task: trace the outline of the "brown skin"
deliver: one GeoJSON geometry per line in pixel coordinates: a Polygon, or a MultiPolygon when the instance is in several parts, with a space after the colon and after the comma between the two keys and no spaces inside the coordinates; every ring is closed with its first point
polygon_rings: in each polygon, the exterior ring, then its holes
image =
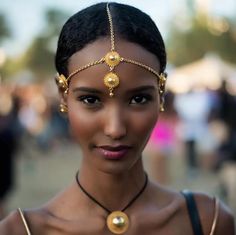
{"type": "MultiPolygon", "coordinates": [[[[121,64],[115,69],[120,78],[120,86],[114,90],[115,95],[112,99],[108,95],[108,90],[103,83],[103,78],[109,68],[105,65],[98,65],[85,70],[72,78],[67,96],[62,95],[62,101],[68,105],[68,116],[75,140],[79,143],[83,154],[83,158],[79,175],[80,182],[95,198],[111,210],[121,210],[140,189],[144,182],[144,171],[141,156],[144,147],[159,115],[159,98],[158,87],[155,76],[149,72],[132,64],[121,64]],[[97,146],[114,145],[126,145],[130,147],[124,158],[116,161],[107,159],[99,153],[97,146]],[[81,91],[81,87],[96,89],[96,93],[81,91]],[[142,88],[141,92],[133,90],[138,88],[142,88]],[[142,89],[147,85],[149,89],[142,89]]],[[[74,179],[70,186],[41,208],[24,212],[33,235],[40,235],[44,234],[51,235],[73,235],[77,234],[86,235],[111,234],[104,223],[108,213],[88,198],[79,188],[74,179]]],[[[151,234],[168,235],[193,234],[184,200],[180,193],[172,192],[149,181],[147,188],[134,204],[126,210],[131,222],[127,235],[151,234]]],[[[95,59],[100,59],[105,53],[109,51],[110,43],[109,39],[105,38],[94,42],[72,56],[69,63],[69,73],[80,67],[95,59]]],[[[118,39],[116,50],[122,53],[123,57],[134,59],[150,66],[159,71],[159,62],[155,56],[138,45],[118,39]]],[[[214,213],[214,204],[212,199],[206,195],[195,194],[205,235],[209,234],[214,213]]],[[[26,233],[18,212],[14,212],[0,223],[0,235],[22,235],[26,233]]],[[[215,235],[226,234],[233,235],[233,216],[221,205],[219,218],[215,235]]]]}

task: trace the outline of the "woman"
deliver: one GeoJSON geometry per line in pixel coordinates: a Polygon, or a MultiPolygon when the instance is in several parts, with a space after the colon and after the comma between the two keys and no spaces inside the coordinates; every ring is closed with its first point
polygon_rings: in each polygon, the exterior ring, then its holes
{"type": "Polygon", "coordinates": [[[213,234],[233,234],[233,220],[232,216],[223,205],[218,206],[214,199],[202,194],[194,194],[201,221],[197,220],[196,211],[192,202],[192,212],[199,224],[194,223],[192,228],[189,214],[183,194],[170,191],[149,181],[144,171],[141,155],[159,115],[159,109],[163,110],[163,96],[165,84],[165,75],[166,57],[164,44],[160,34],[150,17],[133,7],[116,3],[101,3],[85,9],[71,17],[64,26],[59,39],[56,57],[56,65],[59,75],[56,79],[61,95],[61,112],[68,112],[68,117],[75,140],[79,143],[83,154],[81,166],[75,178],[70,186],[46,204],[40,208],[24,211],[19,210],[14,212],[0,224],[0,234],[8,235],[29,234],[37,235],[48,234],[58,235],[67,234],[89,235],[96,234],[193,234],[193,227],[200,234],[210,234],[210,230],[215,230],[213,234]]]}

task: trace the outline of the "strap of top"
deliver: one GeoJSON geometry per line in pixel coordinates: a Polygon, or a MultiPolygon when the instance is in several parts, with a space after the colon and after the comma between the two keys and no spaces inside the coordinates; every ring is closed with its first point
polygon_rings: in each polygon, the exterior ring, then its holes
{"type": "Polygon", "coordinates": [[[25,228],[27,233],[27,235],[31,235],[31,233],[28,226],[27,222],[21,209],[19,208],[18,207],[18,211],[20,215],[25,228]]]}
{"type": "MultiPolygon", "coordinates": [[[[186,200],[187,204],[188,211],[190,216],[190,218],[194,233],[194,235],[203,235],[203,231],[201,225],[198,211],[196,205],[193,195],[193,193],[187,190],[180,191],[184,196],[186,200]]],[[[212,224],[210,234],[208,235],[214,235],[215,230],[217,222],[219,215],[219,210],[220,204],[218,199],[214,198],[214,202],[215,206],[214,211],[214,216],[212,224]]]]}
{"type": "Polygon", "coordinates": [[[219,214],[219,208],[220,204],[218,199],[215,198],[214,200],[215,202],[215,208],[214,217],[211,229],[210,235],[213,235],[215,230],[217,221],[219,214]]]}
{"type": "Polygon", "coordinates": [[[195,235],[203,235],[203,232],[200,220],[199,215],[194,198],[192,192],[187,190],[185,190],[181,191],[186,200],[188,211],[190,218],[194,234],[195,235]]]}

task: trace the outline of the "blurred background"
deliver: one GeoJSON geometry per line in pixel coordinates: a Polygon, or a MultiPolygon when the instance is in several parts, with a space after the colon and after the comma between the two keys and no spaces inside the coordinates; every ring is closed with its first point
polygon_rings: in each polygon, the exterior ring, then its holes
{"type": "MultiPolygon", "coordinates": [[[[178,190],[188,188],[194,191],[202,191],[221,198],[232,210],[236,216],[236,55],[236,0],[181,0],[177,1],[171,0],[127,0],[118,2],[125,3],[135,6],[149,14],[156,23],[164,37],[168,54],[168,78],[166,100],[166,110],[160,117],[159,124],[155,127],[144,153],[145,166],[152,179],[178,190]]],[[[29,1],[17,0],[13,1],[1,0],[0,5],[0,190],[0,218],[11,210],[20,207],[36,207],[45,202],[72,181],[79,166],[81,154],[79,148],[70,137],[70,133],[66,118],[59,114],[58,107],[59,102],[54,77],[56,73],[54,65],[54,57],[58,35],[63,24],[70,15],[98,1],[90,0],[85,1],[61,0],[33,0],[29,1]]]]}

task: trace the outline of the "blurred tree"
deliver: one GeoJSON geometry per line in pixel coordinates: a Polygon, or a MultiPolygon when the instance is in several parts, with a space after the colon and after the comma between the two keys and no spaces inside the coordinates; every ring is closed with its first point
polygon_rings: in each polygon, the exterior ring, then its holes
{"type": "Polygon", "coordinates": [[[49,9],[45,15],[45,26],[38,36],[34,39],[22,58],[20,59],[23,61],[24,67],[31,70],[34,74],[37,80],[42,80],[46,79],[51,76],[55,73],[54,64],[54,54],[55,54],[57,38],[60,30],[67,17],[67,14],[59,10],[53,9],[49,9]]]}
{"type": "Polygon", "coordinates": [[[224,59],[232,63],[236,63],[236,29],[235,24],[228,19],[224,18],[215,18],[208,16],[204,14],[197,14],[197,15],[189,17],[182,21],[175,23],[171,24],[167,42],[168,54],[170,63],[179,66],[193,61],[202,58],[205,54],[209,52],[214,53],[220,55],[224,59]],[[181,26],[180,22],[183,24],[181,26]]]}
{"type": "Polygon", "coordinates": [[[9,28],[4,14],[2,13],[0,13],[0,82],[2,81],[5,69],[6,59],[7,59],[6,56],[5,52],[1,47],[3,42],[10,37],[11,37],[11,33],[9,28]]]}
{"type": "Polygon", "coordinates": [[[0,13],[0,43],[4,42],[3,41],[11,36],[10,30],[8,26],[7,27],[7,23],[5,17],[3,13],[0,13]]]}
{"type": "Polygon", "coordinates": [[[53,76],[55,74],[54,63],[54,56],[56,48],[57,39],[61,28],[63,24],[67,18],[67,14],[60,10],[54,9],[48,9],[45,14],[45,24],[41,32],[34,38],[29,46],[24,53],[24,54],[17,58],[11,59],[7,61],[4,67],[3,74],[6,79],[22,71],[30,71],[33,75],[36,81],[41,81],[53,76]]]}

